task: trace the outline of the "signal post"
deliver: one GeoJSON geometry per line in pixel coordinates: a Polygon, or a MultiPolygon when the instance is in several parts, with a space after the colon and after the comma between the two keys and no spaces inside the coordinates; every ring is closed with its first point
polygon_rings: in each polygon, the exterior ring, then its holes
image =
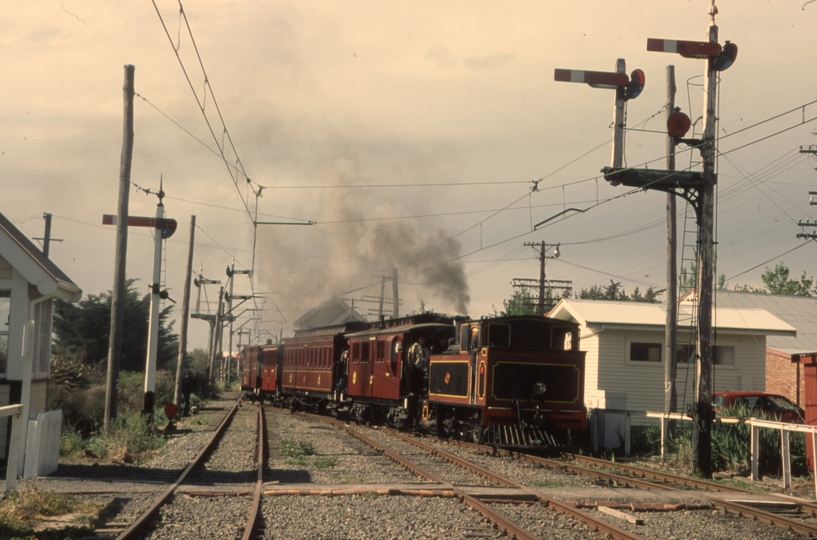
{"type": "MultiPolygon", "coordinates": [[[[173,235],[177,227],[177,223],[175,219],[164,218],[164,207],[162,201],[164,193],[160,187],[158,195],[159,201],[155,218],[128,216],[126,225],[155,228],[153,279],[151,286],[151,292],[149,330],[143,405],[143,412],[152,422],[154,407],[155,377],[157,361],[159,320],[159,301],[169,299],[168,292],[160,288],[161,272],[161,256],[162,240],[169,238],[173,235]]],[[[103,224],[110,225],[117,225],[117,216],[105,214],[103,218],[103,224]]]]}
{"type": "Polygon", "coordinates": [[[647,51],[675,53],[687,58],[707,60],[704,87],[704,131],[701,139],[683,139],[690,126],[689,117],[677,110],[668,119],[668,133],[675,138],[675,144],[684,143],[700,150],[703,163],[702,172],[661,170],[631,169],[613,166],[602,168],[606,180],[612,184],[659,190],[685,198],[695,209],[698,227],[697,326],[697,400],[693,410],[694,431],[692,440],[694,469],[705,477],[712,477],[711,441],[712,409],[712,376],[714,353],[712,324],[714,247],[714,188],[717,182],[715,137],[716,131],[717,73],[731,66],[737,55],[737,46],[727,41],[723,47],[718,42],[718,29],[714,21],[717,10],[713,0],[709,13],[711,18],[708,41],[702,42],[659,39],[648,39],[647,51]]]}
{"type": "Polygon", "coordinates": [[[667,128],[675,143],[683,143],[700,150],[703,162],[703,172],[622,168],[623,142],[623,108],[626,101],[638,96],[643,89],[645,79],[642,70],[635,70],[629,79],[626,74],[623,60],[619,59],[614,73],[592,72],[559,69],[555,70],[555,81],[582,82],[594,87],[616,89],[614,116],[612,163],[601,170],[610,184],[658,190],[686,199],[695,209],[698,226],[698,294],[697,365],[698,369],[697,400],[694,408],[693,459],[694,469],[706,477],[712,477],[711,447],[711,424],[713,415],[711,406],[713,357],[712,328],[714,239],[714,187],[718,181],[715,171],[715,156],[717,73],[731,66],[737,55],[737,46],[729,42],[722,46],[718,43],[718,29],[714,21],[717,9],[713,0],[709,12],[711,19],[708,41],[703,42],[660,39],[648,39],[647,51],[676,53],[684,57],[706,60],[704,112],[704,131],[701,139],[683,139],[692,124],[686,115],[677,110],[668,117],[667,128]]]}

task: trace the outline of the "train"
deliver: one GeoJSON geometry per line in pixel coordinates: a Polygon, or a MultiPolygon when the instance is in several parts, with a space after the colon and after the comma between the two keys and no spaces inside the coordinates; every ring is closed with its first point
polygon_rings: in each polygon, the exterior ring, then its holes
{"type": "Polygon", "coordinates": [[[327,414],[352,421],[386,425],[404,430],[415,430],[499,447],[554,447],[572,443],[578,432],[585,431],[587,412],[584,401],[585,352],[579,350],[578,324],[542,316],[503,316],[475,319],[432,313],[423,313],[373,322],[354,321],[336,325],[296,330],[293,336],[276,345],[248,346],[241,351],[242,390],[253,399],[267,400],[278,406],[327,414]]]}

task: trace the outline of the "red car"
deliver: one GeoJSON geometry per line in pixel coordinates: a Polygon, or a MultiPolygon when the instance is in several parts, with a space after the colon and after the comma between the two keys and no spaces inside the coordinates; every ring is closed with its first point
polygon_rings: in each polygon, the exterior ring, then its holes
{"type": "Polygon", "coordinates": [[[716,412],[726,409],[745,408],[749,416],[766,418],[783,422],[798,423],[804,423],[804,410],[782,395],[755,391],[738,391],[734,392],[713,392],[713,407],[716,412]]]}

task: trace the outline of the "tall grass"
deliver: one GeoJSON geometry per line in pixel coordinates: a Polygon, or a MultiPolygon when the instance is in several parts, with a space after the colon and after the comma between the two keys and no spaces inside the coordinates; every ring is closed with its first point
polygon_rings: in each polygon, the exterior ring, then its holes
{"type": "Polygon", "coordinates": [[[106,433],[96,433],[86,438],[76,431],[65,432],[61,438],[60,453],[63,457],[81,458],[89,455],[97,459],[140,463],[146,461],[155,455],[165,444],[164,438],[154,433],[144,416],[139,413],[132,413],[126,416],[120,416],[112,422],[110,430],[106,433]]]}
{"type": "MultiPolygon", "coordinates": [[[[741,423],[716,422],[712,426],[712,462],[714,471],[737,473],[744,473],[750,469],[750,425],[741,423]]],[[[691,445],[692,427],[690,422],[678,423],[669,435],[667,441],[667,454],[670,461],[682,468],[691,469],[693,460],[691,445]]],[[[782,456],[779,430],[761,429],[759,439],[760,448],[759,469],[760,474],[777,474],[781,472],[782,456]]],[[[807,475],[805,435],[801,433],[790,433],[790,453],[792,457],[792,473],[796,475],[807,475]]],[[[660,425],[652,424],[637,438],[641,452],[651,454],[660,452],[660,425]]],[[[718,417],[735,417],[744,418],[752,416],[747,409],[733,408],[718,412],[718,417]]]]}

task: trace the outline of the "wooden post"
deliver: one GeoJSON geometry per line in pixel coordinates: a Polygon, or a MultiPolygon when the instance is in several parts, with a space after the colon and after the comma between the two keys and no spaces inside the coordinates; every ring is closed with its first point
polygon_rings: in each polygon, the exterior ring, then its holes
{"type": "Polygon", "coordinates": [[[750,438],[751,460],[751,481],[757,481],[760,479],[759,474],[759,455],[760,451],[759,436],[759,428],[753,424],[750,424],[750,438]]]}
{"type": "MultiPolygon", "coordinates": [[[[717,181],[715,170],[716,153],[715,148],[715,137],[717,90],[717,74],[714,68],[714,58],[708,58],[704,84],[704,131],[701,144],[701,152],[703,160],[703,184],[700,188],[699,199],[698,224],[698,337],[697,348],[699,368],[697,388],[696,419],[692,438],[693,458],[693,469],[706,478],[712,478],[711,442],[711,422],[713,415],[711,404],[714,355],[712,324],[713,293],[714,279],[714,188],[717,181]]],[[[713,20],[709,28],[709,42],[717,43],[718,29],[713,20]]]]}
{"type": "Polygon", "coordinates": [[[185,279],[182,306],[182,313],[180,326],[179,347],[174,394],[174,403],[180,404],[181,388],[181,384],[184,376],[184,372],[187,350],[187,339],[189,316],[193,258],[196,221],[196,215],[191,215],[189,248],[186,274],[185,279]]]}
{"type": "Polygon", "coordinates": [[[781,437],[781,452],[782,462],[783,484],[784,489],[791,489],[791,465],[790,442],[790,432],[783,427],[782,426],[780,431],[781,437]]]}
{"type": "MultiPolygon", "coordinates": [[[[664,377],[665,395],[664,412],[668,414],[675,411],[677,404],[675,381],[676,373],[676,360],[675,356],[677,341],[677,254],[676,207],[676,195],[671,192],[667,194],[667,281],[666,294],[667,301],[665,331],[665,364],[664,377]]],[[[675,108],[675,91],[676,93],[674,66],[670,65],[667,68],[667,116],[671,115],[675,108]]],[[[675,171],[675,138],[668,133],[666,146],[667,156],[667,170],[675,171]]]]}
{"type": "Polygon", "coordinates": [[[393,306],[393,318],[397,319],[399,316],[399,296],[398,289],[399,291],[398,278],[398,268],[394,266],[392,274],[392,280],[393,284],[392,288],[393,306]]]}
{"type": "Polygon", "coordinates": [[[133,120],[134,76],[135,66],[125,64],[124,99],[124,110],[125,116],[122,152],[120,166],[119,199],[118,199],[114,280],[111,298],[111,309],[105,408],[103,426],[104,432],[109,430],[111,420],[117,416],[117,404],[123,322],[124,316],[126,256],[127,248],[128,207],[134,133],[133,120]]]}

